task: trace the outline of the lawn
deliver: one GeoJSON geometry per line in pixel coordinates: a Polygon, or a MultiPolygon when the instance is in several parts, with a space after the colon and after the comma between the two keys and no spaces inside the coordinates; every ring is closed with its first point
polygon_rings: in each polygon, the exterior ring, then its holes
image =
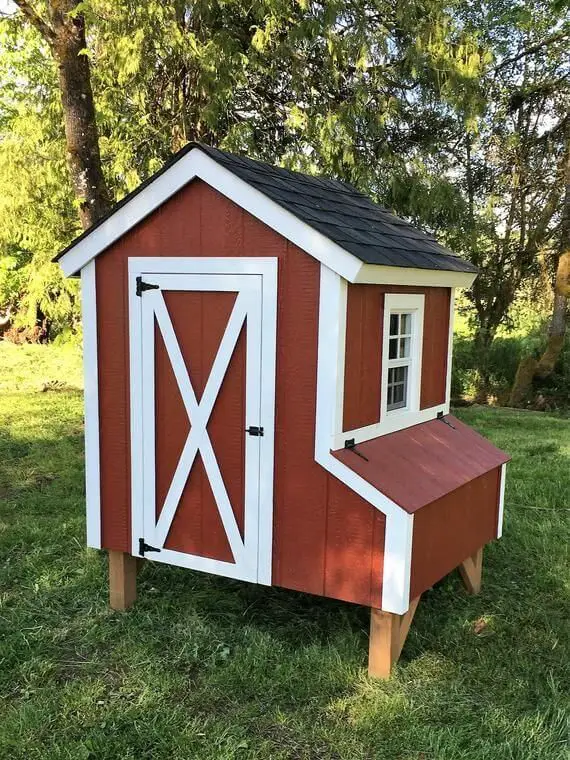
{"type": "Polygon", "coordinates": [[[570,420],[538,413],[476,408],[461,410],[461,417],[514,455],[508,471],[504,538],[486,550],[482,595],[469,598],[455,573],[422,598],[400,662],[390,682],[372,682],[366,676],[368,609],[280,590],[262,588],[147,562],[139,578],[139,602],[125,614],[107,608],[106,555],[84,547],[83,447],[79,355],[75,350],[53,347],[17,347],[0,343],[0,758],[124,760],[225,760],[244,758],[328,760],[556,760],[569,757],[570,599],[570,420]]]}

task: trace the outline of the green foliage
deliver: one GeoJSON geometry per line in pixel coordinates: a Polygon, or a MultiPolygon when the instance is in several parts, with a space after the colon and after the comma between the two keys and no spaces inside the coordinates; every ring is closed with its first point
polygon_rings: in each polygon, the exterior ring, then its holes
{"type": "MultiPolygon", "coordinates": [[[[260,0],[247,4],[234,0],[186,4],[180,0],[112,3],[108,0],[85,0],[77,10],[86,16],[102,159],[108,183],[117,199],[138,185],[188,140],[202,140],[305,171],[331,174],[350,181],[424,223],[445,225],[454,193],[448,180],[440,180],[434,155],[449,119],[445,104],[460,84],[463,100],[478,100],[474,46],[442,0],[415,0],[404,9],[396,2],[298,2],[294,0],[260,0]],[[391,193],[394,187],[407,185],[416,177],[413,193],[391,193]]],[[[11,266],[24,270],[15,294],[15,279],[0,286],[0,308],[16,301],[22,321],[34,320],[37,305],[58,323],[76,324],[77,304],[75,284],[65,283],[48,259],[79,231],[65,170],[65,151],[55,67],[40,36],[18,14],[0,23],[0,73],[7,84],[0,97],[0,198],[0,255],[18,253],[11,266]]]]}
{"type": "MultiPolygon", "coordinates": [[[[540,329],[524,334],[519,333],[511,334],[504,333],[495,338],[487,353],[485,389],[489,397],[499,404],[506,403],[511,389],[520,360],[525,356],[532,355],[539,357],[546,345],[546,327],[543,322],[540,329]]],[[[476,345],[471,336],[457,334],[454,338],[451,398],[458,399],[464,398],[473,399],[482,386],[480,372],[481,361],[476,345]]],[[[536,396],[542,395],[550,409],[570,409],[570,336],[569,336],[552,376],[546,381],[537,381],[534,390],[536,396]]]]}
{"type": "Polygon", "coordinates": [[[76,315],[77,303],[77,285],[75,281],[64,279],[58,267],[51,263],[51,258],[75,232],[77,223],[66,171],[62,121],[53,68],[46,65],[47,52],[35,33],[27,28],[0,23],[0,170],[0,309],[10,307],[18,312],[19,322],[30,326],[35,323],[38,307],[52,320],[55,328],[70,324],[76,315]]]}
{"type": "Polygon", "coordinates": [[[108,609],[105,555],[85,548],[82,399],[77,389],[38,392],[31,382],[16,391],[17,378],[34,376],[38,386],[48,381],[68,382],[71,365],[53,346],[14,347],[0,344],[0,365],[11,362],[0,397],[0,626],[2,666],[0,672],[0,756],[16,760],[121,759],[266,760],[421,760],[563,760],[566,756],[570,641],[567,620],[570,525],[566,495],[570,489],[570,421],[536,413],[483,409],[462,410],[460,416],[513,455],[507,479],[504,538],[485,549],[483,593],[468,598],[455,573],[422,597],[394,677],[388,682],[372,682],[366,676],[368,609],[279,589],[268,589],[147,561],[138,579],[139,600],[127,613],[113,613],[108,609]]]}

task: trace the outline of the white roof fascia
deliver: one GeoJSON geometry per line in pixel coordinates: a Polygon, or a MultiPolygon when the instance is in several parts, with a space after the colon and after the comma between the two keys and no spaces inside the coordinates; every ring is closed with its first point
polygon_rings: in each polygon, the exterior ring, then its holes
{"type": "Polygon", "coordinates": [[[98,226],[74,245],[60,258],[59,263],[65,275],[70,276],[81,270],[85,265],[145,218],[194,178],[199,178],[294,244],[352,283],[363,265],[360,260],[305,223],[224,167],[198,148],[194,148],[174,163],[98,226]]]}
{"type": "Polygon", "coordinates": [[[434,269],[426,269],[366,264],[361,262],[361,267],[353,282],[364,284],[380,284],[409,286],[469,288],[477,277],[477,273],[434,269]]]}

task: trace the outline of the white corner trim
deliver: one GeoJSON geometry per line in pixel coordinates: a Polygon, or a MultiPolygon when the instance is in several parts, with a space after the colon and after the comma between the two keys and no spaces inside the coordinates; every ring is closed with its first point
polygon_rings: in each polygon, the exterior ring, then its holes
{"type": "Polygon", "coordinates": [[[450,288],[450,295],[449,322],[448,343],[446,377],[445,404],[444,414],[448,414],[450,410],[451,396],[452,371],[453,357],[454,324],[455,302],[455,288],[450,288]]]}
{"type": "Polygon", "coordinates": [[[357,276],[352,282],[364,284],[377,284],[411,286],[424,286],[469,288],[476,278],[477,273],[462,272],[401,267],[393,267],[369,264],[362,264],[357,276]]]}
{"type": "Polygon", "coordinates": [[[100,471],[99,411],[98,388],[97,323],[96,298],[96,275],[95,262],[91,261],[81,271],[81,293],[83,337],[84,395],[85,437],[85,470],[87,546],[94,548],[101,548],[101,516],[100,471]]]}
{"type": "Polygon", "coordinates": [[[499,493],[498,515],[497,538],[501,538],[503,531],[504,507],[505,490],[506,472],[507,465],[506,463],[501,466],[499,493]]]}
{"type": "Polygon", "coordinates": [[[315,441],[315,460],[330,473],[358,494],[386,516],[386,530],[384,552],[382,610],[404,615],[409,607],[409,594],[413,524],[413,516],[408,514],[394,502],[333,456],[330,449],[337,411],[337,387],[339,379],[340,364],[338,353],[342,344],[339,333],[342,322],[342,278],[325,265],[321,265],[318,342],[317,387],[315,441]]]}
{"type": "Polygon", "coordinates": [[[77,272],[87,263],[146,217],[194,178],[199,178],[319,261],[323,262],[347,279],[353,282],[362,266],[362,261],[305,223],[228,170],[198,148],[194,148],[152,181],[123,206],[76,244],[60,259],[59,263],[65,275],[69,276],[77,272]]]}

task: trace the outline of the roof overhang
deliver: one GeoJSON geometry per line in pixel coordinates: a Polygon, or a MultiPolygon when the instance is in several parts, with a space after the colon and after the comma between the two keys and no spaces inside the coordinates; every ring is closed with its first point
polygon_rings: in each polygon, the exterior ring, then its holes
{"type": "Polygon", "coordinates": [[[136,191],[105,218],[71,244],[57,259],[66,277],[76,275],[84,266],[144,219],[193,179],[200,179],[297,246],[351,283],[380,283],[461,287],[469,287],[475,278],[476,274],[443,270],[414,269],[366,264],[288,211],[217,162],[198,147],[194,147],[136,191]]]}
{"type": "Polygon", "coordinates": [[[399,267],[382,266],[363,263],[354,281],[356,283],[419,286],[453,287],[460,288],[469,288],[477,276],[477,272],[470,272],[399,267]]]}

